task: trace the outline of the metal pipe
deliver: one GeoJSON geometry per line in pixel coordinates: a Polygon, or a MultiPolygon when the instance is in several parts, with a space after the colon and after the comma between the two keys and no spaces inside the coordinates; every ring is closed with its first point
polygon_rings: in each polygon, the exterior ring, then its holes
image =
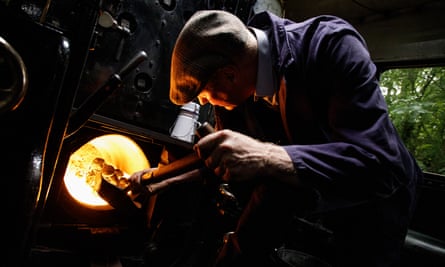
{"type": "Polygon", "coordinates": [[[112,74],[106,83],[101,87],[97,90],[85,100],[76,111],[71,114],[69,121],[66,137],[72,136],[76,132],[80,129],[95,112],[99,109],[105,101],[117,88],[121,86],[122,82],[122,78],[129,74],[133,70],[142,62],[148,59],[147,53],[144,51],[139,51],[121,70],[116,73],[112,74]]]}

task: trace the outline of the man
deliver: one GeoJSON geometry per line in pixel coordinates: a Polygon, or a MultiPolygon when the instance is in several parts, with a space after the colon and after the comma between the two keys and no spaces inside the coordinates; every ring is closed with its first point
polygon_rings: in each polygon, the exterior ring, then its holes
{"type": "MultiPolygon", "coordinates": [[[[248,194],[244,209],[233,233],[229,235],[216,262],[216,266],[274,266],[268,255],[284,244],[296,248],[309,258],[314,255],[319,265],[311,265],[306,261],[307,266],[398,266],[400,253],[415,203],[416,184],[421,181],[422,172],[400,139],[388,116],[387,107],[379,87],[376,68],[371,59],[364,40],[354,28],[342,19],[331,16],[320,16],[298,23],[265,12],[255,15],[246,27],[236,16],[224,11],[207,10],[197,12],[187,21],[176,42],[172,56],[170,100],[176,104],[182,105],[197,98],[201,104],[209,103],[215,107],[216,125],[217,131],[200,139],[194,148],[209,169],[234,188],[249,183],[251,190],[240,190],[241,194],[248,194]],[[306,222],[309,230],[292,236],[292,228],[298,220],[306,222]],[[318,232],[328,233],[328,238],[304,237],[310,232],[318,232]]],[[[281,255],[284,262],[295,264],[303,262],[291,255],[281,255]]]]}

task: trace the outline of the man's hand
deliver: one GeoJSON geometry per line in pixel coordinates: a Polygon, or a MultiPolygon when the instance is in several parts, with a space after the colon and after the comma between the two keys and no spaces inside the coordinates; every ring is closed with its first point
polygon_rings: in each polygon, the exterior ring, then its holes
{"type": "Polygon", "coordinates": [[[153,172],[156,168],[148,168],[132,173],[128,179],[130,180],[130,184],[134,186],[140,185],[144,179],[145,180],[149,178],[149,175],[149,174],[153,172]],[[144,176],[148,176],[148,177],[144,177],[144,176]]]}
{"type": "Polygon", "coordinates": [[[296,176],[292,161],[286,151],[281,147],[271,143],[264,143],[243,134],[225,129],[227,130],[221,130],[203,137],[199,141],[194,147],[199,157],[203,159],[207,167],[211,169],[226,182],[241,181],[251,180],[255,177],[272,177],[280,179],[289,183],[296,183],[296,176]]]}
{"type": "Polygon", "coordinates": [[[130,184],[129,188],[131,192],[130,197],[135,201],[142,202],[146,201],[147,197],[151,195],[156,194],[162,189],[164,189],[173,183],[178,182],[177,176],[176,179],[167,181],[160,181],[151,183],[147,187],[147,180],[153,178],[154,172],[158,170],[158,168],[154,167],[151,168],[147,168],[139,171],[134,172],[129,178],[130,184]]]}

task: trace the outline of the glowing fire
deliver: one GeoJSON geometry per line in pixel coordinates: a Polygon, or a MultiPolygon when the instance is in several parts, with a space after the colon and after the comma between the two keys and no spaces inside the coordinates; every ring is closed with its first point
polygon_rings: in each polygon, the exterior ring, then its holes
{"type": "Polygon", "coordinates": [[[95,209],[113,209],[110,205],[98,195],[96,190],[100,185],[102,172],[104,165],[108,170],[112,170],[113,175],[118,177],[116,183],[120,179],[124,179],[134,172],[150,167],[148,160],[139,145],[129,138],[118,134],[110,134],[98,137],[85,144],[71,155],[69,161],[64,178],[65,185],[71,196],[81,203],[95,209]]]}

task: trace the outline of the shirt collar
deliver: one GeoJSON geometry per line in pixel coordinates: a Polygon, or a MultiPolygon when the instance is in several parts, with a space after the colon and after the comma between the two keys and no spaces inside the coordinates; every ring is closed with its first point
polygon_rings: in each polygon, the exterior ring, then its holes
{"type": "Polygon", "coordinates": [[[258,46],[258,65],[255,97],[270,97],[274,95],[275,91],[275,77],[274,72],[272,66],[272,61],[270,45],[267,35],[264,31],[253,27],[249,27],[253,32],[257,38],[258,46]]]}

